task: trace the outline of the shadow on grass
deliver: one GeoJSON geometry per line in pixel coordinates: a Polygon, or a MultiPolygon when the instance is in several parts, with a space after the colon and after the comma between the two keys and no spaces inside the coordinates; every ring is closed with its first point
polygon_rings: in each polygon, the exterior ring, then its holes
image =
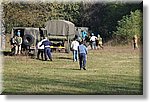
{"type": "Polygon", "coordinates": [[[68,60],[72,60],[72,58],[66,57],[55,57],[55,59],[64,59],[62,60],[67,59],[68,60]]]}
{"type": "Polygon", "coordinates": [[[82,70],[78,68],[79,69],[69,69],[72,70],[82,70]]]}
{"type": "MultiPolygon", "coordinates": [[[[15,80],[13,82],[11,79],[7,79],[7,81],[12,81],[12,85],[14,85],[14,87],[9,88],[9,90],[8,91],[6,87],[4,91],[2,94],[5,95],[142,95],[143,93],[143,89],[142,85],[138,84],[139,83],[134,83],[134,79],[132,83],[122,81],[121,84],[116,83],[111,81],[112,82],[105,80],[106,77],[109,79],[111,79],[110,75],[109,78],[108,77],[108,76],[105,77],[99,80],[91,81],[93,80],[82,79],[81,77],[81,80],[74,79],[70,79],[70,77],[68,76],[61,76],[60,79],[58,78],[37,77],[36,77],[18,76],[11,77],[15,80]],[[34,92],[34,90],[30,91],[32,92],[27,92],[25,91],[35,86],[39,86],[39,88],[41,88],[40,86],[47,86],[46,90],[44,87],[42,89],[43,89],[42,92],[34,92]],[[20,84],[21,86],[22,87],[17,87],[17,82],[19,86],[20,84]],[[13,91],[15,87],[15,89],[17,90],[13,91]],[[28,88],[26,87],[27,85],[28,87],[28,88]],[[49,91],[50,90],[52,91],[49,91]]],[[[121,77],[121,76],[122,75],[118,76],[121,77]]],[[[126,77],[128,77],[127,75],[126,77]]],[[[132,77],[134,77],[133,75],[132,77]]]]}
{"type": "Polygon", "coordinates": [[[11,52],[9,51],[0,51],[1,54],[5,56],[12,56],[11,52]]]}

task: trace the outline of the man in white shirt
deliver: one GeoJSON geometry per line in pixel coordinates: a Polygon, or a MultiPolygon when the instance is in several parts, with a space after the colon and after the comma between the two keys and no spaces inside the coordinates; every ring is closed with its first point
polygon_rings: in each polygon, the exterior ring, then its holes
{"type": "Polygon", "coordinates": [[[78,50],[79,42],[76,40],[74,40],[71,44],[71,48],[73,52],[73,60],[74,62],[78,60],[78,50]]]}
{"type": "Polygon", "coordinates": [[[92,45],[92,49],[97,49],[96,46],[96,41],[97,37],[93,35],[95,34],[93,32],[92,34],[92,38],[91,36],[90,41],[92,45]]]}
{"type": "Polygon", "coordinates": [[[44,53],[44,45],[40,46],[41,45],[43,41],[44,41],[46,40],[42,38],[40,38],[44,40],[41,40],[39,43],[38,41],[37,48],[38,48],[37,59],[39,59],[39,55],[41,54],[42,61],[43,59],[44,61],[43,57],[44,53]]]}

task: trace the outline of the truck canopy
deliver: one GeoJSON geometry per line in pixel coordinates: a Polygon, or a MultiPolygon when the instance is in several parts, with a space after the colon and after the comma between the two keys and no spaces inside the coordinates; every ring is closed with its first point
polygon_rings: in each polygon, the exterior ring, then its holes
{"type": "Polygon", "coordinates": [[[46,26],[45,29],[47,30],[47,34],[49,35],[56,36],[60,36],[58,35],[63,36],[75,35],[75,25],[71,22],[64,20],[50,20],[46,22],[46,26]]]}
{"type": "Polygon", "coordinates": [[[15,34],[16,35],[17,30],[21,30],[21,34],[22,38],[25,34],[29,34],[33,35],[38,34],[39,28],[27,27],[13,27],[12,31],[13,29],[11,36],[12,38],[15,34]]]}

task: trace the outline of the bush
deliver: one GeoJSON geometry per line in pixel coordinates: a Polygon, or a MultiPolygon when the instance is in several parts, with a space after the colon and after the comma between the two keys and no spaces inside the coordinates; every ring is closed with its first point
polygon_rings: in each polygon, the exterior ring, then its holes
{"type": "Polygon", "coordinates": [[[126,44],[131,42],[134,35],[137,35],[141,42],[143,40],[140,40],[144,37],[142,37],[143,33],[142,35],[143,29],[143,27],[142,14],[140,10],[136,10],[135,12],[131,12],[130,15],[123,16],[123,18],[119,21],[118,22],[117,31],[113,32],[113,33],[115,40],[118,40],[115,42],[122,43],[126,44]]]}

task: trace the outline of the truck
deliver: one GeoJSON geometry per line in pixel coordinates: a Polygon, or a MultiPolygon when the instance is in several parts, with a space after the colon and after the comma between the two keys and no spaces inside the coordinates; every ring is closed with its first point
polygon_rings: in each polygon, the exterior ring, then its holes
{"type": "Polygon", "coordinates": [[[23,40],[22,47],[22,53],[25,54],[30,54],[34,56],[36,56],[37,52],[37,48],[36,46],[39,41],[40,41],[41,37],[47,37],[52,43],[51,49],[54,50],[63,51],[63,50],[68,53],[70,52],[70,44],[73,39],[75,36],[75,25],[71,22],[64,20],[50,20],[45,23],[45,28],[41,28],[27,27],[13,27],[11,33],[11,39],[13,36],[17,36],[17,31],[20,30],[21,36],[23,40]]]}
{"type": "Polygon", "coordinates": [[[72,44],[70,44],[73,39],[75,36],[75,26],[72,22],[64,20],[50,20],[46,22],[45,25],[46,27],[45,28],[47,32],[48,39],[53,43],[52,49],[58,49],[59,51],[64,49],[65,51],[65,52],[69,53],[70,51],[70,45],[72,44]]]}
{"type": "Polygon", "coordinates": [[[20,35],[22,38],[22,42],[23,40],[22,45],[22,53],[26,55],[30,55],[28,54],[35,56],[36,56],[37,52],[37,48],[36,46],[38,42],[39,40],[40,42],[41,37],[48,36],[45,34],[47,34],[45,29],[44,28],[40,28],[39,30],[39,28],[27,27],[13,27],[11,33],[11,38],[13,38],[13,36],[17,36],[17,32],[19,29],[21,34],[20,35]]]}
{"type": "Polygon", "coordinates": [[[64,20],[50,20],[45,23],[45,27],[43,28],[25,27],[13,27],[12,30],[11,37],[14,37],[12,36],[17,35],[17,31],[20,30],[21,36],[23,40],[22,46],[22,50],[23,54],[30,54],[36,56],[37,52],[37,46],[36,48],[37,43],[41,40],[41,37],[46,37],[52,42],[52,46],[51,47],[52,51],[58,50],[59,51],[63,51],[67,53],[71,52],[70,51],[70,47],[72,40],[76,37],[81,37],[82,35],[82,31],[88,32],[88,28],[86,27],[75,27],[75,26],[72,22],[64,20]]]}

